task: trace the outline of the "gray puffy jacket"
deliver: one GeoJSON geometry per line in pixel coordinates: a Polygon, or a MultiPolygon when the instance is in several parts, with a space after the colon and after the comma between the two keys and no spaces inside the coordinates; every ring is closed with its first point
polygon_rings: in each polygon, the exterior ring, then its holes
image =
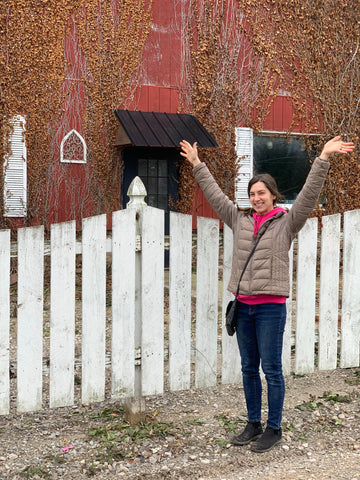
{"type": "MultiPolygon", "coordinates": [[[[288,252],[295,236],[304,225],[316,205],[329,168],[329,162],[320,158],[316,158],[305,183],[302,189],[288,213],[280,212],[262,224],[257,234],[266,229],[246,269],[240,285],[240,293],[244,295],[257,295],[261,294],[289,296],[289,257],[288,252]]],[[[241,210],[222,192],[204,163],[200,163],[193,170],[196,179],[210,204],[222,221],[232,229],[234,237],[232,267],[228,290],[232,292],[236,291],[239,278],[247,258],[255,241],[253,234],[254,228],[254,220],[252,215],[247,215],[241,210]]]]}

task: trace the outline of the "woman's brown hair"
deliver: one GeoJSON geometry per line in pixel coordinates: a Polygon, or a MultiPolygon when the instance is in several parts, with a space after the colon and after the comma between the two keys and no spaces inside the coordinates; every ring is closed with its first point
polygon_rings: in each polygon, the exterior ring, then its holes
{"type": "MultiPolygon", "coordinates": [[[[284,196],[279,192],[275,179],[269,174],[265,173],[260,173],[251,178],[248,184],[247,193],[250,198],[250,192],[251,188],[255,183],[259,182],[263,182],[264,184],[275,198],[273,203],[274,205],[278,202],[284,200],[284,196]]],[[[254,211],[252,207],[240,208],[242,207],[237,206],[238,209],[242,211],[246,215],[252,215],[253,211],[254,211]]]]}
{"type": "Polygon", "coordinates": [[[255,183],[262,182],[275,197],[273,204],[275,205],[278,202],[283,200],[284,198],[282,194],[278,191],[278,188],[275,180],[270,174],[264,173],[260,173],[251,178],[248,184],[247,193],[248,191],[248,195],[250,198],[250,192],[251,188],[255,183]]]}

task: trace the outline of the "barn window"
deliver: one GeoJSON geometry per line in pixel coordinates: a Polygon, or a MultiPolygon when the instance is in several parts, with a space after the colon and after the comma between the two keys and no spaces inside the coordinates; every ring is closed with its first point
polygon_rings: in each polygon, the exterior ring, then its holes
{"type": "Polygon", "coordinates": [[[11,119],[10,123],[11,127],[11,132],[9,138],[9,153],[6,153],[4,165],[4,217],[22,217],[26,216],[27,202],[27,170],[26,166],[27,158],[27,153],[24,134],[25,130],[25,117],[18,115],[11,119]]]}
{"type": "Polygon", "coordinates": [[[310,161],[313,157],[306,147],[303,138],[297,134],[288,135],[269,132],[263,132],[254,136],[251,128],[236,128],[236,151],[240,165],[236,181],[235,198],[238,205],[242,207],[248,207],[250,204],[247,193],[247,186],[250,179],[254,174],[261,173],[268,173],[275,178],[279,191],[285,198],[284,204],[290,205],[293,203],[305,182],[307,176],[310,170],[310,161]]]}
{"type": "Polygon", "coordinates": [[[254,148],[253,152],[254,158],[254,173],[268,173],[275,178],[279,191],[286,198],[284,203],[289,204],[293,203],[304,184],[311,167],[310,162],[312,157],[307,148],[303,139],[298,135],[283,136],[276,134],[268,133],[254,136],[254,148]]]}
{"type": "Polygon", "coordinates": [[[64,163],[86,163],[86,145],[85,141],[81,135],[77,131],[73,129],[64,137],[61,143],[60,148],[60,161],[64,163]]]}

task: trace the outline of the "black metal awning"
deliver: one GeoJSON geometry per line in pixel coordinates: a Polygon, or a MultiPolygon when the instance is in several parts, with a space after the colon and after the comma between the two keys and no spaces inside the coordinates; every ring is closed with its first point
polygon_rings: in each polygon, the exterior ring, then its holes
{"type": "Polygon", "coordinates": [[[115,110],[115,114],[120,122],[120,126],[117,132],[116,139],[116,145],[125,145],[141,147],[179,147],[180,141],[184,139],[191,143],[196,141],[199,147],[218,147],[217,142],[195,116],[190,114],[180,114],[151,112],[120,110],[115,110]]]}

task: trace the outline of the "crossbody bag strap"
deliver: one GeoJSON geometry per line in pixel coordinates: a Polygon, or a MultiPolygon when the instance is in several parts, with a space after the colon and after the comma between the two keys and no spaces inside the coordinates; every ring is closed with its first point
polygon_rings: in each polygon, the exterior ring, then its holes
{"type": "Polygon", "coordinates": [[[235,298],[238,299],[239,290],[240,286],[240,283],[245,271],[252,256],[262,236],[265,232],[267,228],[267,225],[266,227],[263,231],[258,237],[247,259],[241,274],[239,280],[236,293],[235,298]]]}

